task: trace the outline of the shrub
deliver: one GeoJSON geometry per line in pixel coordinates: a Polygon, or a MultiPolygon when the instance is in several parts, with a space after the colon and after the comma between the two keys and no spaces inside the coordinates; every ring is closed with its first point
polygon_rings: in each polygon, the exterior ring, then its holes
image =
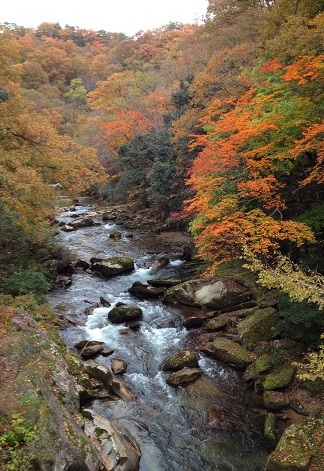
{"type": "Polygon", "coordinates": [[[47,280],[44,275],[39,272],[32,270],[22,270],[22,271],[15,273],[8,277],[4,284],[4,292],[15,296],[18,295],[31,293],[38,294],[42,294],[47,292],[50,288],[50,284],[47,280]]]}

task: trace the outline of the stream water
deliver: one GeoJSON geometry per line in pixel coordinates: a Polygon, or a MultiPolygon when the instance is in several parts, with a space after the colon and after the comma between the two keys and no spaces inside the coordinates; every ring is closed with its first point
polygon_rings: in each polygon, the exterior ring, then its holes
{"type": "MultiPolygon", "coordinates": [[[[97,218],[101,225],[82,229],[72,232],[61,232],[59,236],[61,243],[78,257],[87,260],[93,257],[129,256],[135,260],[136,268],[131,274],[118,276],[107,280],[86,272],[72,275],[72,285],[67,289],[59,289],[49,294],[48,299],[53,306],[64,305],[68,319],[74,321],[61,334],[67,346],[73,348],[76,342],[83,339],[104,341],[107,347],[114,349],[114,354],[110,357],[97,356],[96,361],[110,368],[110,358],[123,358],[129,364],[123,378],[124,382],[139,398],[135,401],[122,401],[95,400],[90,406],[113,423],[120,424],[127,428],[138,440],[142,453],[140,471],[261,471],[265,469],[267,453],[260,429],[260,421],[249,407],[249,393],[244,382],[236,371],[200,354],[199,365],[203,372],[203,378],[192,385],[182,388],[174,388],[165,384],[166,373],[162,372],[162,365],[174,353],[185,347],[189,332],[181,326],[181,312],[176,308],[167,306],[156,300],[139,300],[127,292],[134,281],[144,282],[149,278],[171,278],[184,276],[185,265],[182,261],[176,259],[152,276],[150,268],[152,256],[143,249],[143,234],[132,230],[132,238],[126,231],[112,223],[105,224],[97,218]],[[143,314],[140,331],[126,330],[124,325],[113,325],[107,319],[107,312],[119,302],[136,305],[142,308],[143,314]],[[92,302],[97,304],[101,295],[111,302],[111,308],[97,307],[87,316],[83,315],[85,310],[92,302]],[[122,231],[122,239],[117,242],[109,240],[109,232],[117,229],[122,231]],[[221,411],[221,421],[212,422],[209,415],[214,411],[221,411]]],[[[90,206],[77,206],[74,212],[63,211],[59,219],[67,223],[73,215],[92,211],[90,206]]],[[[69,201],[62,200],[63,205],[69,201]]]]}

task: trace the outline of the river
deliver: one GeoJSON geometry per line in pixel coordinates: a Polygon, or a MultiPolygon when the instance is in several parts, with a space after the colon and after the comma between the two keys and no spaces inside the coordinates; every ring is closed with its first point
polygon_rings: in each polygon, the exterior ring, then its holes
{"type": "MultiPolygon", "coordinates": [[[[188,339],[188,331],[182,327],[181,311],[175,307],[170,307],[157,300],[139,300],[127,292],[128,288],[136,281],[144,282],[150,278],[179,278],[185,274],[185,264],[176,258],[167,266],[152,276],[151,270],[152,256],[143,249],[143,239],[146,235],[137,231],[132,231],[132,236],[126,231],[110,222],[106,224],[97,218],[98,225],[71,232],[61,232],[58,236],[62,244],[78,257],[87,260],[93,257],[129,256],[135,260],[136,268],[132,273],[108,279],[104,279],[87,272],[72,274],[72,285],[67,289],[58,289],[49,294],[48,299],[53,306],[61,305],[65,310],[67,318],[73,321],[61,334],[67,346],[72,349],[77,341],[84,339],[102,341],[115,351],[111,357],[98,356],[95,361],[110,368],[110,358],[123,358],[129,364],[123,378],[125,383],[139,398],[135,401],[97,399],[90,405],[94,410],[114,423],[120,424],[127,428],[138,440],[142,453],[140,471],[261,471],[265,469],[267,453],[261,431],[260,419],[249,406],[250,393],[240,375],[233,369],[199,354],[199,365],[203,372],[203,378],[192,385],[182,388],[174,388],[165,384],[166,373],[162,372],[162,365],[174,353],[184,348],[188,339]],[[142,308],[143,314],[140,330],[133,331],[122,325],[113,325],[107,319],[107,312],[119,302],[136,305],[142,308]],[[101,295],[111,302],[111,308],[100,307],[91,309],[89,316],[84,314],[86,308],[99,301],[101,295]],[[109,239],[109,232],[117,229],[122,232],[122,239],[116,242],[109,239]],[[221,411],[222,420],[214,423],[210,418],[213,411],[221,411]]],[[[72,212],[65,209],[58,219],[67,223],[76,214],[82,215],[95,208],[80,205],[72,212]]],[[[62,199],[62,204],[69,204],[67,200],[62,199]]]]}

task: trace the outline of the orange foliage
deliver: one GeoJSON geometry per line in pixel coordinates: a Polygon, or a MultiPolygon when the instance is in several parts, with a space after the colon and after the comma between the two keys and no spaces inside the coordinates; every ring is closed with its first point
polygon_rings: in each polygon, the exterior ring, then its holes
{"type": "Polygon", "coordinates": [[[127,110],[121,110],[113,115],[113,120],[105,122],[101,126],[105,133],[105,138],[110,149],[116,151],[119,146],[128,141],[129,141],[137,134],[146,132],[152,126],[152,122],[143,113],[133,110],[125,111],[127,110]]]}
{"type": "Polygon", "coordinates": [[[318,79],[324,75],[324,54],[316,56],[304,56],[298,60],[298,61],[287,67],[286,73],[283,75],[283,79],[286,81],[296,80],[299,85],[303,85],[309,82],[314,81],[318,79]]]}

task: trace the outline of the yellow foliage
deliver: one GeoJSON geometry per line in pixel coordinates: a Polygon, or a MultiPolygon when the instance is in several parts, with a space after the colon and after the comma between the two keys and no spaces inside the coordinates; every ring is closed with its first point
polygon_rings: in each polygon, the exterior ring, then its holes
{"type": "MultiPolygon", "coordinates": [[[[324,381],[324,343],[321,343],[317,352],[313,352],[307,353],[304,357],[305,363],[296,363],[298,368],[297,377],[302,380],[307,381],[315,381],[319,379],[324,381]]],[[[324,340],[324,334],[322,334],[320,339],[324,340]]]]}
{"type": "Polygon", "coordinates": [[[259,259],[245,246],[244,251],[244,257],[248,262],[243,266],[258,274],[258,283],[270,289],[274,288],[279,289],[288,294],[292,300],[300,302],[305,301],[317,304],[320,310],[324,308],[324,276],[311,272],[307,273],[303,272],[299,266],[291,261],[289,258],[283,255],[278,255],[272,266],[264,263],[259,259]]]}

